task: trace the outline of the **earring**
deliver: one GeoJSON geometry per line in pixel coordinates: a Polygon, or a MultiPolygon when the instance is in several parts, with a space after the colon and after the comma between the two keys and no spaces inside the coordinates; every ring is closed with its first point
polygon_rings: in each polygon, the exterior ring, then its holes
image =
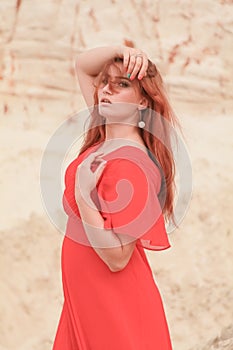
{"type": "Polygon", "coordinates": [[[142,114],[140,110],[140,119],[138,123],[138,127],[140,128],[144,128],[145,127],[145,123],[142,119],[142,114]]]}
{"type": "Polygon", "coordinates": [[[145,122],[141,120],[141,121],[138,122],[138,127],[140,128],[144,128],[145,126],[145,122]]]}

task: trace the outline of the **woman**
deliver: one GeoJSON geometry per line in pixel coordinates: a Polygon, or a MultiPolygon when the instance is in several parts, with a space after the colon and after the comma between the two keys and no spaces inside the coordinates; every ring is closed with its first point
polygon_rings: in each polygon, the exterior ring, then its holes
{"type": "Polygon", "coordinates": [[[79,155],[69,166],[66,171],[63,204],[68,217],[67,227],[62,250],[62,274],[64,294],[64,304],[54,344],[53,350],[167,350],[172,349],[168,327],[160,294],[154,280],[144,249],[159,250],[170,248],[164,221],[173,218],[174,176],[174,163],[170,146],[169,125],[177,122],[166,98],[161,77],[156,67],[141,50],[122,46],[94,48],[79,55],[76,62],[76,69],[81,90],[88,107],[92,108],[91,121],[79,155]]]}

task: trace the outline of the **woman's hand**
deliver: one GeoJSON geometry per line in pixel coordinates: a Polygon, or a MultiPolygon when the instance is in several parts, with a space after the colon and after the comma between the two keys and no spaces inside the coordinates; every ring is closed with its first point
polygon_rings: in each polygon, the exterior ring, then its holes
{"type": "Polygon", "coordinates": [[[131,80],[133,80],[136,76],[138,73],[138,79],[141,80],[148,73],[146,73],[148,66],[148,59],[146,53],[139,49],[132,48],[124,46],[120,46],[119,49],[119,54],[123,59],[123,64],[126,70],[128,75],[129,75],[131,80]]]}
{"type": "Polygon", "coordinates": [[[104,154],[103,153],[97,152],[93,152],[85,159],[82,162],[77,168],[75,186],[75,196],[77,203],[81,200],[85,200],[88,202],[90,199],[90,195],[91,191],[95,188],[98,181],[103,171],[106,164],[106,161],[100,157],[104,154]]]}

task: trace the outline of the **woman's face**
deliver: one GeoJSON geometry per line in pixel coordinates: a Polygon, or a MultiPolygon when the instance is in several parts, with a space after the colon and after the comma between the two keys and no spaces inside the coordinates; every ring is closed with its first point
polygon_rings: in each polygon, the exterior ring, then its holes
{"type": "Polygon", "coordinates": [[[136,78],[132,81],[127,77],[127,73],[123,71],[123,67],[121,63],[118,62],[113,65],[111,65],[107,73],[103,75],[103,76],[98,89],[98,107],[100,115],[106,118],[108,122],[131,122],[135,123],[138,119],[138,108],[144,96],[141,95],[139,83],[136,78]]]}

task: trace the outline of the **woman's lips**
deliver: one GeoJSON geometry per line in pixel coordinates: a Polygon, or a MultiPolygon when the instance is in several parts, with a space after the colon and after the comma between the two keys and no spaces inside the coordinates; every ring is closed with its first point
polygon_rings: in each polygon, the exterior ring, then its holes
{"type": "Polygon", "coordinates": [[[103,103],[111,104],[111,101],[109,99],[105,98],[103,98],[103,100],[102,98],[100,102],[103,103]]]}

